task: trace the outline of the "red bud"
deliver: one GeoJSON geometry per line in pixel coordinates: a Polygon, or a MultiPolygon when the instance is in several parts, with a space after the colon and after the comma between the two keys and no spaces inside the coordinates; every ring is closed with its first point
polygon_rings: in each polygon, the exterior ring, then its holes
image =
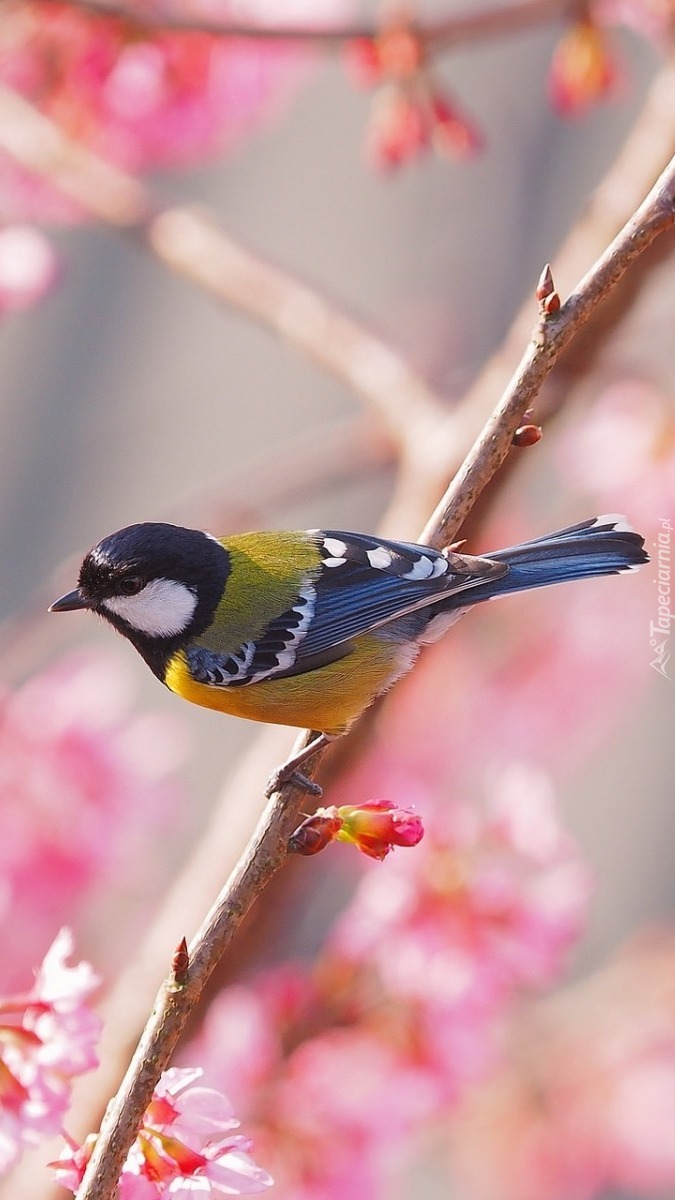
{"type": "Polygon", "coordinates": [[[517,447],[522,448],[528,447],[536,444],[542,439],[543,433],[540,426],[532,424],[525,424],[517,429],[514,434],[512,440],[512,444],[517,447]]]}
{"type": "Polygon", "coordinates": [[[342,826],[342,822],[335,807],[318,809],[317,812],[306,818],[290,837],[288,843],[288,852],[307,856],[311,856],[320,852],[332,841],[339,832],[342,826]]]}
{"type": "Polygon", "coordinates": [[[172,961],[172,970],[175,982],[180,985],[186,984],[189,968],[189,956],[187,943],[185,937],[183,937],[176,948],[172,961]]]}

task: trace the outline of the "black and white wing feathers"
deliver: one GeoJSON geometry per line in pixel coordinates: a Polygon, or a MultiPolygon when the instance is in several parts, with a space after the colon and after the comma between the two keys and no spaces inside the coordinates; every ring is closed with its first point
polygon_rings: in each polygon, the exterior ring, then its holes
{"type": "Polygon", "coordinates": [[[504,575],[509,568],[489,560],[456,555],[409,543],[387,541],[366,535],[325,530],[309,532],[320,554],[319,573],[300,587],[296,604],[273,620],[256,642],[248,642],[229,655],[202,647],[191,647],[187,652],[192,674],[196,680],[216,686],[243,686],[268,678],[293,675],[313,670],[348,654],[353,639],[460,592],[504,575]]]}

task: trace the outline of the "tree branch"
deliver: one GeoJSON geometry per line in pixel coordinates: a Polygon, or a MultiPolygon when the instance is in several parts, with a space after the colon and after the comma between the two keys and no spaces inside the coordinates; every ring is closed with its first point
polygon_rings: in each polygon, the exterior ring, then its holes
{"type": "Polygon", "coordinates": [[[580,282],[557,312],[541,318],[521,361],[501,400],[424,530],[421,540],[431,545],[444,546],[451,541],[480,495],[508,455],[514,434],[526,410],[531,407],[542,385],[561,353],[598,306],[613,289],[628,269],[661,234],[673,228],[675,221],[675,158],[668,165],[643,203],[580,282]]]}
{"type": "Polygon", "coordinates": [[[404,443],[409,425],[427,427],[445,408],[445,403],[393,349],[311,287],[248,250],[227,235],[206,213],[185,207],[159,208],[152,194],[137,180],[98,156],[67,135],[17,93],[0,84],[0,148],[26,168],[45,179],[90,215],[129,234],[170,268],[206,290],[216,300],[244,312],[271,329],[337,377],[377,412],[398,443],[404,443]]]}
{"type": "MultiPolygon", "coordinates": [[[[72,6],[84,10],[93,16],[121,18],[144,29],[207,33],[216,36],[302,43],[328,50],[340,50],[348,43],[356,39],[375,39],[381,30],[382,22],[365,21],[351,22],[338,26],[286,24],[269,25],[207,17],[191,13],[189,4],[166,3],[163,8],[151,8],[138,0],[71,0],[72,6]]],[[[439,19],[435,22],[411,21],[410,27],[428,52],[440,51],[455,45],[475,42],[512,33],[572,14],[578,6],[578,0],[521,0],[509,6],[500,6],[439,19]]],[[[48,0],[57,3],[61,0],[48,0]]]]}
{"type": "MultiPolygon", "coordinates": [[[[160,990],[156,1004],[118,1094],[109,1106],[77,1200],[107,1200],[114,1195],[120,1172],[159,1075],[167,1065],[181,1031],[214,968],[234,936],[250,906],[284,862],[288,837],[295,825],[305,795],[290,787],[271,798],[243,855],[190,945],[190,965],[185,983],[178,987],[170,975],[160,990]]],[[[661,234],[675,225],[675,160],[670,163],[642,205],[555,316],[541,320],[509,388],[421,536],[430,543],[442,546],[454,538],[461,522],[507,454],[515,428],[559,354],[595,308],[605,298],[637,257],[661,234]]],[[[316,755],[309,773],[315,773],[321,756],[316,755]]],[[[308,734],[303,732],[297,744],[305,744],[308,734]]]]}

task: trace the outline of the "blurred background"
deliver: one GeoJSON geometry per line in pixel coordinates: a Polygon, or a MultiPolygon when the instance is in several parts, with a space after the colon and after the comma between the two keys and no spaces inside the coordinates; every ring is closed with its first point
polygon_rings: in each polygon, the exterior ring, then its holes
{"type": "MultiPolygon", "coordinates": [[[[545,101],[547,74],[560,27],[556,22],[440,55],[434,70],[474,116],[486,138],[482,152],[466,163],[428,156],[391,175],[376,173],[365,164],[362,150],[369,97],[348,85],[339,56],[322,58],[295,96],[232,152],[200,169],[160,174],[153,182],[164,201],[204,204],[232,237],[328,294],[391,342],[452,405],[499,345],[521,305],[621,148],[658,64],[646,41],[618,28],[612,34],[623,75],[615,97],[575,121],[562,121],[545,101]]],[[[390,493],[391,472],[384,467],[265,510],[247,488],[245,464],[271,451],[282,460],[285,446],[310,428],[323,429],[361,405],[341,384],[270,332],[177,278],[123,236],[98,225],[49,230],[63,262],[61,283],[37,309],[5,320],[0,330],[3,367],[0,439],[0,602],[3,616],[24,610],[39,588],[41,600],[69,584],[84,551],[107,532],[138,520],[195,520],[195,500],[237,481],[247,527],[336,527],[375,530],[390,493]]],[[[669,912],[673,892],[664,829],[671,827],[668,753],[673,691],[649,666],[647,612],[636,641],[651,699],[635,730],[623,730],[604,761],[591,795],[570,798],[571,816],[592,857],[610,876],[599,897],[610,938],[633,919],[669,912]]],[[[213,792],[229,756],[254,730],[236,720],[181,706],[180,717],[198,748],[190,761],[202,794],[213,792]]],[[[552,448],[545,443],[521,464],[512,486],[526,496],[534,531],[545,530],[552,448]]],[[[672,344],[641,324],[636,335],[623,328],[611,352],[628,358],[585,381],[595,393],[629,361],[625,338],[638,339],[639,366],[650,360],[658,337],[658,380],[671,376],[672,344]]],[[[109,632],[69,616],[46,623],[38,644],[45,659],[60,652],[64,639],[110,646],[109,632]]],[[[124,660],[145,703],[174,714],[177,701],[157,686],[127,646],[112,647],[124,660]]],[[[556,518],[562,525],[591,514],[586,501],[555,495],[556,518]]],[[[424,15],[463,11],[461,4],[424,5],[424,15]]],[[[662,322],[669,328],[669,306],[658,304],[662,322]]]]}
{"type": "MultiPolygon", "coordinates": [[[[34,309],[5,317],[0,327],[0,614],[7,620],[2,654],[8,686],[19,683],[69,650],[98,646],[116,673],[121,659],[140,708],[165,716],[187,750],[184,771],[192,803],[177,825],[197,836],[222,783],[257,732],[245,723],[183,705],[158,686],[129,647],[78,615],[42,619],[37,612],[73,583],[80,557],[101,536],[132,521],[155,520],[207,524],[230,512],[239,527],[328,527],[376,531],[393,489],[394,466],[383,462],[325,486],[281,488],[278,500],[256,494],[260,462],[278,464],[312,430],[329,459],[334,423],[360,411],[363,401],[274,332],[172,273],[131,238],[93,222],[47,230],[60,258],[58,286],[34,309]]],[[[363,140],[371,98],[350,84],[338,53],[321,54],[306,64],[295,94],[269,105],[256,129],[201,166],[153,172],[147,181],[163,203],[204,206],[231,237],[326,295],[392,345],[451,406],[460,400],[502,342],[527,297],[535,321],[534,288],[544,262],[551,261],[624,145],[662,63],[660,49],[623,26],[610,31],[619,77],[612,94],[579,118],[563,120],[545,100],[551,59],[563,27],[555,17],[538,25],[451,49],[433,60],[434,79],[460,101],[482,132],[483,147],[466,162],[427,154],[393,172],[377,172],[364,161],[363,140]]],[[[565,822],[596,878],[587,931],[576,952],[576,972],[588,970],[640,925],[672,921],[675,897],[671,847],[675,840],[672,776],[673,681],[650,668],[649,628],[658,601],[648,568],[640,580],[598,581],[588,641],[620,626],[610,615],[627,604],[619,642],[608,653],[628,659],[631,668],[602,680],[608,658],[589,659],[577,682],[579,699],[597,691],[597,705],[615,711],[601,687],[632,689],[585,754],[564,767],[542,747],[541,757],[559,783],[565,822]]],[[[669,241],[624,321],[603,337],[601,348],[537,448],[523,452],[491,509],[491,531],[510,542],[591,516],[598,505],[627,514],[652,547],[665,519],[675,521],[675,507],[661,511],[674,490],[642,488],[630,453],[640,456],[640,437],[673,401],[675,274],[669,241]]],[[[472,643],[497,644],[493,617],[483,612],[470,617],[472,643]]],[[[467,10],[458,0],[440,0],[419,10],[429,20],[467,10]]],[[[565,622],[566,600],[539,593],[522,610],[552,603],[553,620],[565,622]]],[[[509,628],[529,619],[514,603],[505,620],[509,628]]],[[[489,739],[493,711],[476,709],[489,739]]]]}

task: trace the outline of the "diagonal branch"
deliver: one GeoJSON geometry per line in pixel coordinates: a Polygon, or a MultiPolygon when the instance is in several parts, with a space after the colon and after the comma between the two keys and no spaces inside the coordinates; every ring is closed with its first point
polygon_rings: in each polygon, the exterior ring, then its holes
{"type": "MultiPolygon", "coordinates": [[[[166,2],[162,7],[151,8],[140,0],[71,0],[71,4],[95,16],[121,18],[142,28],[190,32],[196,31],[217,36],[302,43],[328,50],[339,50],[354,39],[376,39],[382,24],[371,21],[352,21],[336,26],[307,25],[284,23],[272,25],[211,17],[192,11],[189,3],[166,2]]],[[[411,21],[411,28],[428,51],[442,50],[452,45],[482,41],[491,37],[506,35],[572,14],[578,7],[578,0],[519,0],[511,5],[486,7],[482,10],[449,16],[432,21],[411,21]]]]}
{"type": "Polygon", "coordinates": [[[550,316],[543,316],[519,365],[499,404],[490,418],[424,530],[421,540],[437,546],[448,545],[484,489],[504,461],[512,444],[513,436],[526,410],[533,404],[544,380],[565,348],[630,267],[659,236],[675,225],[675,160],[673,158],[646,199],[559,309],[550,316]]]}
{"type": "MultiPolygon", "coordinates": [[[[253,902],[286,860],[288,836],[296,824],[305,795],[292,787],[272,796],[243,855],[192,942],[187,979],[179,984],[170,976],[161,988],[153,1012],[116,1098],[110,1103],[77,1200],[110,1200],[142,1116],[161,1072],[168,1064],[176,1042],[207,981],[253,902]]],[[[643,251],[675,223],[675,163],[673,159],[639,209],[576,288],[556,316],[542,318],[505,395],[423,534],[438,546],[452,540],[464,515],[469,511],[507,453],[514,429],[562,350],[643,251]]],[[[311,765],[316,770],[320,756],[311,765]]],[[[301,745],[308,735],[300,735],[301,745]]]]}
{"type": "Polygon", "coordinates": [[[268,327],[338,378],[377,412],[396,442],[403,443],[409,426],[426,426],[445,409],[444,402],[394,349],[313,288],[239,244],[202,211],[185,207],[160,208],[149,190],[138,181],[67,135],[16,92],[0,84],[0,148],[25,168],[44,179],[76,203],[88,215],[127,233],[174,271],[206,290],[216,301],[237,308],[268,327]]]}

